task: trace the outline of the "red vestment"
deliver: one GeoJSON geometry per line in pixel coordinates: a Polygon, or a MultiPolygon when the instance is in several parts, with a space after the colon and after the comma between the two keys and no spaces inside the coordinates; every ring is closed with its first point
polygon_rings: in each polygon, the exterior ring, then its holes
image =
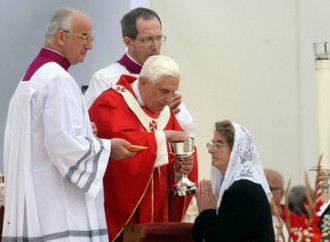
{"type": "MultiPolygon", "coordinates": [[[[96,123],[98,131],[98,136],[102,138],[123,138],[136,145],[147,146],[148,149],[140,151],[133,157],[117,161],[110,158],[104,178],[105,208],[110,241],[114,241],[120,234],[126,224],[134,224],[154,222],[181,221],[192,198],[192,194],[186,197],[173,196],[169,195],[169,189],[174,185],[174,163],[176,159],[170,152],[169,145],[163,134],[164,142],[160,142],[159,135],[163,133],[162,130],[183,130],[177,121],[173,113],[167,107],[160,113],[155,114],[144,108],[141,108],[138,104],[134,93],[130,85],[137,79],[131,76],[122,75],[116,86],[102,93],[94,102],[89,111],[91,121],[96,123]],[[165,159],[168,164],[155,167],[155,163],[159,158],[159,151],[162,147],[166,155],[165,159]],[[133,98],[137,111],[128,104],[129,102],[125,96],[129,92],[129,96],[133,98]],[[141,121],[141,116],[145,116],[151,119],[149,126],[141,121]],[[168,115],[163,115],[166,110],[168,115]]],[[[188,176],[191,181],[197,183],[197,155],[194,151],[194,168],[188,176]]]]}

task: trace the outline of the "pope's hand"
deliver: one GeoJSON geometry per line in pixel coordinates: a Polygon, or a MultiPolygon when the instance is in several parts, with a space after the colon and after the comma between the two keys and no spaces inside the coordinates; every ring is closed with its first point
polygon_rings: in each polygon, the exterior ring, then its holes
{"type": "Polygon", "coordinates": [[[182,95],[175,93],[173,97],[173,99],[169,106],[170,108],[174,113],[175,114],[179,112],[180,112],[179,104],[180,105],[182,101],[182,95]]]}
{"type": "Polygon", "coordinates": [[[129,150],[130,143],[124,139],[118,138],[114,138],[112,139],[111,140],[111,153],[110,155],[112,159],[118,160],[131,157],[135,155],[137,153],[129,150]]]}
{"type": "Polygon", "coordinates": [[[91,122],[91,126],[94,136],[97,136],[97,127],[95,123],[93,122],[91,122]]]}
{"type": "Polygon", "coordinates": [[[166,130],[164,130],[165,136],[166,136],[166,140],[169,142],[180,142],[187,141],[189,137],[185,131],[166,130]]]}
{"type": "Polygon", "coordinates": [[[180,157],[177,161],[179,165],[180,172],[183,174],[187,174],[188,175],[191,171],[193,168],[193,166],[194,156],[192,155],[185,157],[180,157]]]}

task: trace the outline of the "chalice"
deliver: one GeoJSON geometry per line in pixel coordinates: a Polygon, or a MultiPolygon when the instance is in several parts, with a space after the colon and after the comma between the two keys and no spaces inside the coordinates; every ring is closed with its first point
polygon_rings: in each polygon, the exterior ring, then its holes
{"type": "MultiPolygon", "coordinates": [[[[171,191],[171,194],[181,196],[185,196],[191,194],[195,194],[196,188],[196,186],[194,182],[190,181],[186,174],[182,174],[178,182],[175,183],[171,191]]],[[[171,147],[171,152],[176,156],[178,160],[182,160],[185,157],[192,155],[194,152],[194,139],[192,138],[188,138],[188,140],[184,142],[174,142],[170,143],[171,147]]]]}

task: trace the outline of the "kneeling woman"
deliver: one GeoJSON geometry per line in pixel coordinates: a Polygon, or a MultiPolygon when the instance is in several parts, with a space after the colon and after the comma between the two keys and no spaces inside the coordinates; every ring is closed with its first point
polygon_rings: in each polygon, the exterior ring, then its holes
{"type": "Polygon", "coordinates": [[[253,138],[247,129],[239,125],[226,120],[215,123],[215,130],[212,142],[207,144],[208,151],[212,157],[211,181],[202,180],[199,184],[196,193],[197,205],[200,213],[196,219],[193,230],[193,234],[195,241],[215,241],[219,242],[224,241],[250,241],[275,242],[271,212],[269,202],[271,198],[271,192],[263,172],[253,138]]]}

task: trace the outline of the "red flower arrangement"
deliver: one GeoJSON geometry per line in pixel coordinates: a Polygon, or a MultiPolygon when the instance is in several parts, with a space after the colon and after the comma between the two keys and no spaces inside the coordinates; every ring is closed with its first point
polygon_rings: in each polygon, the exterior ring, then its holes
{"type": "MultiPolygon", "coordinates": [[[[330,241],[330,215],[325,215],[322,220],[318,212],[321,210],[321,207],[329,197],[328,195],[325,195],[320,192],[320,187],[321,181],[320,177],[321,169],[320,163],[322,155],[319,160],[316,172],[316,178],[315,180],[314,193],[311,189],[309,178],[307,172],[305,172],[304,177],[306,188],[305,192],[307,200],[304,204],[304,208],[307,210],[307,215],[298,215],[290,211],[288,203],[288,192],[290,188],[291,179],[289,181],[287,187],[285,191],[285,207],[284,212],[280,215],[275,213],[278,219],[282,218],[289,233],[289,237],[288,241],[301,242],[311,242],[330,241]]],[[[277,241],[285,241],[283,233],[279,232],[281,236],[278,237],[277,241]]]]}

